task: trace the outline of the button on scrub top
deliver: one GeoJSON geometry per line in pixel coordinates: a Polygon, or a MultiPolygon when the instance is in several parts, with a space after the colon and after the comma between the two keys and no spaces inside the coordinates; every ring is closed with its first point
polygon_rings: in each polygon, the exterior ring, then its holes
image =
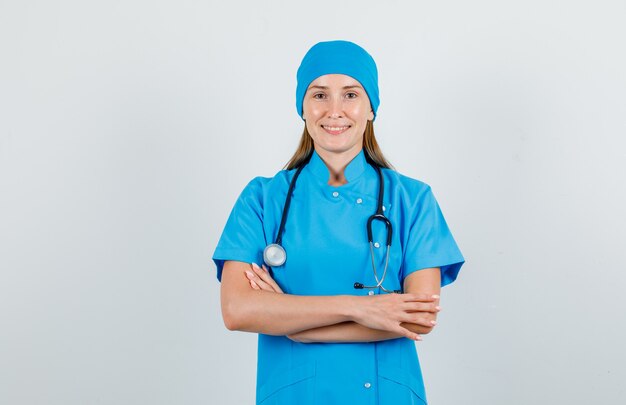
{"type": "MultiPolygon", "coordinates": [[[[347,166],[344,173],[348,183],[338,187],[328,185],[329,171],[319,155],[315,152],[297,180],[283,235],[283,245],[287,253],[286,264],[271,269],[271,274],[285,293],[300,295],[371,295],[368,289],[358,290],[353,288],[354,282],[375,285],[366,227],[367,218],[375,212],[379,185],[376,171],[366,161],[362,150],[347,166]]],[[[353,343],[297,343],[286,337],[258,334],[256,404],[344,404],[348,403],[389,405],[394,404],[426,404],[426,396],[415,343],[406,337],[377,342],[353,343]]],[[[382,169],[385,185],[384,202],[385,214],[393,224],[392,246],[384,285],[387,290],[402,289],[404,277],[423,268],[440,267],[442,287],[454,281],[464,261],[463,257],[450,231],[429,185],[389,169],[382,169]]],[[[213,256],[219,281],[225,260],[263,264],[263,249],[276,237],[289,184],[296,169],[279,171],[273,178],[256,177],[247,185],[235,203],[213,256]]],[[[386,250],[386,230],[382,221],[373,221],[374,251],[379,277],[383,272],[386,250]]],[[[377,289],[374,294],[385,293],[377,289]]]]}

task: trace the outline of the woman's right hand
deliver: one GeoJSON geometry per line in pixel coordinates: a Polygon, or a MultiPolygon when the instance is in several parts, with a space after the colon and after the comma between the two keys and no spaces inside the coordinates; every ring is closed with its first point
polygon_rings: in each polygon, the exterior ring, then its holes
{"type": "Polygon", "coordinates": [[[392,331],[413,340],[422,340],[418,334],[402,326],[400,323],[421,325],[430,328],[434,325],[433,321],[424,317],[422,313],[437,313],[441,309],[438,305],[439,295],[421,293],[417,294],[408,293],[404,294],[391,293],[368,296],[356,297],[355,305],[352,311],[352,320],[364,326],[374,329],[392,331]]]}

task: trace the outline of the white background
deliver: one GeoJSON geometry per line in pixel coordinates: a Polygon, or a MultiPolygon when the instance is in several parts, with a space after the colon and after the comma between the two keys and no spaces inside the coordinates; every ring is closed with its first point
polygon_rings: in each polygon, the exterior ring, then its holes
{"type": "Polygon", "coordinates": [[[303,124],[295,110],[295,71],[309,47],[322,40],[347,39],[364,46],[378,62],[382,100],[375,125],[382,150],[401,173],[430,183],[466,260],[457,281],[443,290],[439,326],[418,345],[430,404],[626,404],[624,301],[625,273],[626,75],[624,1],[313,1],[38,1],[1,0],[0,17],[0,403],[62,405],[97,404],[251,404],[254,399],[257,335],[227,331],[222,323],[215,267],[210,259],[233,203],[247,182],[256,175],[273,176],[294,152],[303,124]]]}

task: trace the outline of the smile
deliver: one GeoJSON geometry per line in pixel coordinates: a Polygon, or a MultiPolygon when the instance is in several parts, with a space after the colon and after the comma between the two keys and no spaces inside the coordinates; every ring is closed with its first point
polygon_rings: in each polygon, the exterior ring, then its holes
{"type": "Polygon", "coordinates": [[[331,134],[336,135],[340,134],[347,130],[350,126],[333,127],[329,126],[323,126],[322,124],[322,128],[327,132],[331,134]]]}

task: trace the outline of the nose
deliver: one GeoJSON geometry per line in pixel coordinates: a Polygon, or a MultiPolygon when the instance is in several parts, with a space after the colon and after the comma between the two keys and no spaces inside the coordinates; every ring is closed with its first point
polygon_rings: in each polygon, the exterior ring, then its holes
{"type": "Polygon", "coordinates": [[[339,97],[332,97],[328,106],[328,114],[329,118],[335,118],[342,117],[343,115],[343,100],[339,97]]]}

